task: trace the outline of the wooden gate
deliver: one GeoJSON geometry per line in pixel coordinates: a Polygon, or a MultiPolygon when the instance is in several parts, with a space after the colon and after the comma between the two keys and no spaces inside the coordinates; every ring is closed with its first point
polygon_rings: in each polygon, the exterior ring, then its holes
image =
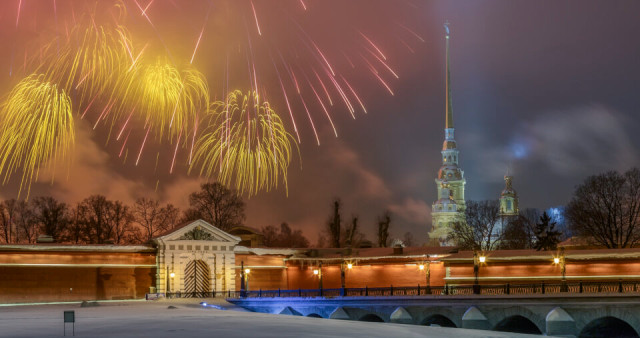
{"type": "Polygon", "coordinates": [[[193,260],[188,263],[185,269],[185,286],[184,290],[186,294],[185,297],[210,297],[210,270],[207,264],[201,260],[193,260]]]}

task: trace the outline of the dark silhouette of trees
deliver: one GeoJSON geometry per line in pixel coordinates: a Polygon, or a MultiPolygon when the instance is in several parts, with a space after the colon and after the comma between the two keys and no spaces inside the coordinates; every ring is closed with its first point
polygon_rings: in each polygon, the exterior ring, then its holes
{"type": "Polygon", "coordinates": [[[340,237],[341,233],[341,217],[340,213],[341,203],[340,199],[336,198],[333,202],[333,214],[327,222],[327,227],[329,238],[329,243],[330,247],[339,248],[341,245],[340,237]]]}
{"type": "Polygon", "coordinates": [[[237,194],[235,190],[230,189],[219,183],[207,183],[201,184],[201,190],[197,192],[192,193],[189,198],[190,207],[184,214],[183,221],[191,221],[201,219],[224,231],[227,231],[236,226],[241,226],[245,218],[244,209],[244,203],[241,197],[237,194]]]}
{"type": "Polygon", "coordinates": [[[506,222],[502,231],[502,239],[498,245],[499,249],[509,250],[524,249],[531,249],[534,247],[535,239],[535,235],[534,233],[537,222],[540,217],[540,213],[538,209],[527,208],[521,211],[517,217],[509,219],[506,222]]]}
{"type": "Polygon", "coordinates": [[[286,222],[282,222],[279,229],[272,225],[267,226],[262,228],[262,232],[264,236],[264,240],[263,244],[267,247],[294,248],[305,248],[309,247],[309,241],[303,234],[301,230],[292,230],[286,222]]]}
{"type": "Polygon", "coordinates": [[[38,229],[35,220],[35,216],[31,202],[23,201],[17,201],[15,216],[13,222],[15,223],[19,238],[18,242],[25,243],[35,243],[38,234],[37,233],[38,229]]]}
{"type": "Polygon", "coordinates": [[[134,242],[134,229],[132,224],[134,220],[134,217],[129,208],[120,201],[112,201],[110,206],[109,221],[109,225],[111,229],[113,244],[122,244],[134,242]]]}
{"type": "Polygon", "coordinates": [[[61,241],[67,231],[71,221],[70,214],[70,208],[66,203],[57,201],[55,198],[48,196],[41,196],[33,199],[33,207],[34,219],[40,231],[40,234],[51,236],[55,242],[61,241]]]}
{"type": "Polygon", "coordinates": [[[175,226],[179,216],[179,210],[169,203],[164,207],[160,205],[159,201],[147,198],[139,198],[134,204],[132,208],[132,213],[134,217],[134,222],[139,226],[134,235],[137,242],[142,243],[150,242],[153,238],[175,226]]]}
{"type": "Polygon", "coordinates": [[[2,238],[6,244],[12,243],[16,243],[17,235],[14,222],[15,218],[17,202],[15,199],[8,199],[10,200],[5,200],[0,203],[0,230],[2,233],[2,238]]]}
{"type": "Polygon", "coordinates": [[[536,238],[536,241],[533,248],[539,251],[542,250],[546,251],[557,249],[557,245],[560,241],[561,232],[556,230],[555,229],[556,222],[553,222],[549,216],[545,211],[540,218],[540,223],[537,223],[535,229],[534,233],[536,238]]]}
{"type": "Polygon", "coordinates": [[[573,197],[566,209],[566,216],[571,228],[576,234],[585,238],[591,242],[609,248],[624,248],[637,246],[640,242],[640,172],[639,168],[633,168],[622,174],[612,171],[589,177],[580,185],[576,189],[573,197]]]}
{"type": "Polygon", "coordinates": [[[408,247],[413,246],[416,244],[414,240],[414,235],[410,232],[405,232],[403,239],[403,243],[408,247]]]}
{"type": "Polygon", "coordinates": [[[94,244],[104,244],[108,243],[123,244],[129,242],[132,229],[131,225],[133,217],[128,207],[119,201],[113,201],[107,200],[105,196],[99,195],[93,195],[80,202],[76,208],[76,225],[81,230],[81,234],[76,240],[94,244]]]}
{"type": "Polygon", "coordinates": [[[498,244],[502,239],[502,232],[497,229],[500,221],[499,208],[499,202],[496,200],[488,200],[486,201],[469,201],[466,203],[465,218],[466,222],[454,222],[451,230],[447,239],[453,242],[463,250],[479,250],[488,251],[496,249],[498,244]]]}
{"type": "Polygon", "coordinates": [[[377,238],[379,247],[388,247],[389,229],[391,220],[391,216],[389,211],[385,211],[385,212],[382,216],[378,217],[378,225],[377,238]]]}

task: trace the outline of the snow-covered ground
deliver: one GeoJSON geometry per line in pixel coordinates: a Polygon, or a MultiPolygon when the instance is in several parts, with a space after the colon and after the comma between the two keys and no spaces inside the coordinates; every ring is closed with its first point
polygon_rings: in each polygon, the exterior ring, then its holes
{"type": "MultiPolygon", "coordinates": [[[[380,323],[335,320],[244,312],[223,301],[210,301],[229,310],[220,310],[212,307],[204,308],[195,301],[171,300],[166,301],[103,303],[95,307],[82,307],[78,304],[14,306],[0,307],[0,337],[59,337],[63,335],[63,310],[75,310],[75,333],[77,337],[265,337],[365,337],[369,338],[440,337],[468,338],[473,337],[533,337],[535,336],[485,331],[380,323]],[[176,309],[168,309],[173,305],[176,309]]],[[[72,324],[67,324],[67,335],[71,335],[72,324]]]]}

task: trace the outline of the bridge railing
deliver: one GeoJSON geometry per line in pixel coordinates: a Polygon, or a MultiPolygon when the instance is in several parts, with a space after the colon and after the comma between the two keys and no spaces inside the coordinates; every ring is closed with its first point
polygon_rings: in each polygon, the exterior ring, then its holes
{"type": "Polygon", "coordinates": [[[621,281],[584,282],[580,281],[564,282],[516,284],[449,284],[442,286],[396,286],[368,288],[370,287],[358,288],[306,289],[243,290],[239,291],[232,291],[182,292],[165,293],[167,298],[208,298],[212,297],[235,298],[264,298],[287,297],[331,297],[383,296],[387,297],[393,296],[460,295],[517,295],[581,293],[586,294],[609,293],[624,293],[629,294],[640,293],[640,281],[621,281]]]}

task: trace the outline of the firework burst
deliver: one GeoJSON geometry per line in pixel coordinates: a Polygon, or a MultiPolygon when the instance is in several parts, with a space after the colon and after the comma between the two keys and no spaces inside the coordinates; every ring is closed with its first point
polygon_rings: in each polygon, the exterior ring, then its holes
{"type": "Polygon", "coordinates": [[[55,164],[60,161],[70,163],[69,155],[75,139],[71,99],[65,92],[56,85],[45,81],[43,75],[31,75],[19,82],[13,89],[1,109],[0,123],[3,127],[0,133],[0,172],[3,176],[3,182],[7,183],[11,175],[19,169],[23,170],[19,193],[26,188],[28,199],[31,183],[38,179],[39,171],[43,165],[50,168],[55,168],[55,164]]]}
{"type": "Polygon", "coordinates": [[[292,146],[295,142],[291,134],[287,132],[281,119],[267,102],[261,102],[255,92],[242,93],[239,89],[228,94],[227,100],[214,102],[209,113],[210,124],[196,143],[191,168],[198,167],[200,174],[209,178],[216,177],[221,183],[236,188],[240,193],[254,195],[260,190],[269,190],[278,186],[281,181],[287,189],[287,170],[292,158],[292,146]]]}

